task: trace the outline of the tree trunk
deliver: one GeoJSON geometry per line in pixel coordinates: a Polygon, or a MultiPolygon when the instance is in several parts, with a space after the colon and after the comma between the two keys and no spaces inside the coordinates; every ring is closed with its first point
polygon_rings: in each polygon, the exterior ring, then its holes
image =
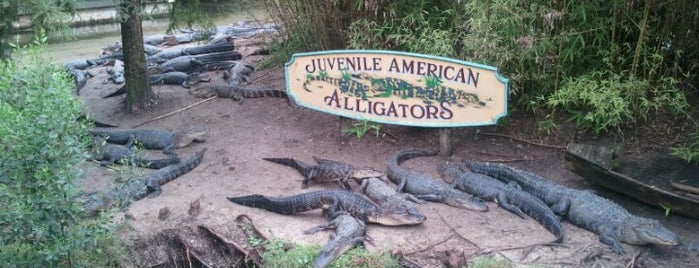
{"type": "Polygon", "coordinates": [[[155,103],[155,95],[152,90],[148,80],[146,60],[144,51],[142,27],[140,14],[141,10],[141,0],[122,0],[119,7],[120,11],[125,12],[122,16],[121,28],[121,32],[123,48],[123,55],[125,71],[125,85],[127,90],[126,109],[134,113],[140,109],[144,109],[155,103]]]}

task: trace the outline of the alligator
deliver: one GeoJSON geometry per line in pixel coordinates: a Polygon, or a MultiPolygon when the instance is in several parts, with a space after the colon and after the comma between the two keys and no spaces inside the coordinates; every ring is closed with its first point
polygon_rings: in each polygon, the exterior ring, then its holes
{"type": "Polygon", "coordinates": [[[237,101],[242,104],[246,98],[251,98],[274,97],[287,99],[287,104],[289,101],[286,91],[273,89],[247,89],[238,87],[234,87],[226,85],[214,85],[212,86],[204,86],[194,89],[190,89],[189,93],[198,98],[207,98],[215,96],[223,98],[231,98],[235,101],[237,101]]]}
{"type": "Polygon", "coordinates": [[[323,190],[282,197],[269,197],[259,194],[227,198],[230,202],[245,206],[259,208],[281,214],[290,215],[313,210],[320,208],[325,207],[327,216],[334,219],[341,211],[349,213],[353,216],[369,222],[389,226],[414,225],[422,223],[424,219],[415,217],[400,210],[395,210],[389,207],[380,206],[367,199],[359,193],[342,190],[323,190]]]}
{"type": "Polygon", "coordinates": [[[183,53],[187,55],[195,55],[219,52],[233,51],[236,49],[235,48],[234,44],[230,43],[225,43],[221,44],[211,44],[193,47],[189,47],[183,48],[183,53]]]}
{"type": "Polygon", "coordinates": [[[554,212],[565,217],[565,219],[578,226],[598,234],[600,242],[610,246],[613,252],[622,255],[626,252],[620,242],[624,242],[633,245],[641,245],[650,244],[674,246],[679,243],[677,235],[671,231],[662,226],[658,220],[641,217],[631,214],[621,206],[588,190],[581,190],[569,188],[553,183],[538,175],[501,164],[495,163],[484,163],[465,159],[461,162],[474,172],[487,175],[507,183],[513,182],[527,192],[539,198],[552,208],[554,212]]]}
{"type": "Polygon", "coordinates": [[[488,207],[479,199],[469,194],[456,190],[445,183],[429,176],[418,172],[401,167],[400,164],[405,161],[416,157],[437,155],[437,151],[411,150],[405,150],[391,156],[388,162],[387,177],[394,183],[398,185],[397,192],[407,192],[422,200],[436,202],[440,202],[454,207],[477,211],[487,211],[488,207]]]}
{"type": "Polygon", "coordinates": [[[149,76],[149,80],[150,84],[159,84],[176,85],[180,85],[186,88],[190,88],[190,86],[196,84],[200,82],[209,82],[212,78],[205,76],[203,76],[197,73],[188,74],[183,72],[170,72],[159,74],[149,76]]]}
{"type": "Polygon", "coordinates": [[[526,218],[525,213],[538,221],[557,238],[555,242],[561,242],[563,238],[563,231],[561,228],[560,220],[546,204],[536,197],[513,186],[509,185],[485,175],[471,172],[460,164],[447,162],[442,164],[437,168],[444,181],[451,182],[451,186],[474,195],[485,200],[497,202],[499,206],[523,218],[526,218]]]}
{"type": "Polygon", "coordinates": [[[178,57],[187,55],[189,55],[184,52],[184,48],[171,48],[163,50],[153,55],[148,57],[147,60],[150,64],[151,63],[161,64],[168,60],[178,57]]]}
{"type": "Polygon", "coordinates": [[[215,71],[228,70],[230,69],[237,64],[239,64],[242,62],[238,61],[233,61],[228,60],[224,61],[215,61],[209,62],[204,66],[200,67],[197,71],[200,72],[215,71]]]}
{"type": "Polygon", "coordinates": [[[200,67],[205,66],[205,62],[196,58],[195,56],[181,56],[166,61],[159,65],[154,66],[148,68],[149,75],[168,72],[177,71],[188,73],[192,72],[196,69],[200,67]]]}
{"type": "Polygon", "coordinates": [[[217,52],[204,54],[194,55],[193,57],[205,63],[221,61],[234,60],[238,60],[242,59],[242,55],[239,52],[235,51],[225,51],[223,52],[217,52]]]}
{"type": "Polygon", "coordinates": [[[154,46],[158,46],[162,45],[165,40],[164,39],[166,35],[164,34],[158,34],[154,35],[146,36],[144,38],[144,44],[152,45],[154,46]]]}
{"type": "Polygon", "coordinates": [[[358,179],[357,181],[361,180],[359,190],[370,199],[380,205],[386,207],[390,207],[396,210],[404,210],[415,218],[425,220],[426,218],[416,207],[414,203],[423,203],[425,202],[409,194],[396,192],[394,188],[391,187],[381,179],[377,177],[371,177],[373,178],[358,179]]]}
{"type": "Polygon", "coordinates": [[[89,131],[91,135],[105,137],[106,141],[111,143],[124,144],[128,147],[132,147],[136,141],[146,149],[163,149],[163,153],[168,154],[172,153],[174,149],[184,147],[193,142],[204,142],[203,136],[207,131],[189,131],[174,133],[165,131],[148,129],[125,129],[103,128],[94,128],[89,131]]]}
{"type": "Polygon", "coordinates": [[[73,69],[71,68],[66,70],[70,73],[74,80],[76,87],[76,95],[80,95],[80,91],[87,83],[88,78],[92,76],[90,73],[84,70],[80,69],[73,69]]]}
{"type": "Polygon", "coordinates": [[[65,63],[64,66],[67,69],[76,69],[83,70],[88,68],[97,64],[93,61],[88,59],[78,59],[65,63]]]}
{"type": "Polygon", "coordinates": [[[167,158],[161,159],[149,159],[138,156],[131,148],[121,145],[106,143],[106,140],[99,138],[93,138],[90,143],[91,147],[91,159],[99,161],[101,166],[107,166],[125,161],[139,167],[143,167],[155,169],[159,169],[174,164],[180,163],[180,159],[177,156],[173,155],[167,158]]]}
{"type": "Polygon", "coordinates": [[[319,268],[326,267],[329,265],[345,252],[350,249],[356,246],[361,246],[365,240],[371,240],[366,234],[366,224],[361,220],[351,216],[347,213],[340,213],[328,223],[316,226],[303,232],[306,234],[312,234],[322,230],[335,229],[334,233],[330,235],[329,241],[324,245],[314,260],[313,268],[319,268]]]}
{"type": "Polygon", "coordinates": [[[251,65],[240,62],[240,63],[234,65],[224,72],[224,79],[228,80],[229,86],[239,86],[243,82],[248,82],[248,75],[254,71],[254,67],[251,65]]]}
{"type": "Polygon", "coordinates": [[[349,164],[341,162],[313,157],[317,164],[313,165],[297,160],[290,158],[263,158],[264,160],[291,167],[295,169],[304,176],[301,188],[304,189],[308,188],[308,184],[312,181],[316,183],[336,182],[340,182],[346,190],[352,189],[348,183],[349,179],[361,179],[382,176],[382,173],[371,168],[359,168],[349,164]]]}
{"type": "Polygon", "coordinates": [[[168,60],[178,57],[183,56],[199,55],[203,54],[219,52],[234,51],[235,49],[234,44],[220,44],[216,45],[205,45],[193,47],[177,48],[172,48],[161,51],[153,55],[148,57],[148,62],[159,64],[161,64],[168,60]]]}
{"type": "Polygon", "coordinates": [[[161,52],[163,50],[156,46],[144,43],[144,51],[147,56],[151,56],[161,52]]]}
{"type": "Polygon", "coordinates": [[[111,75],[110,76],[107,80],[111,81],[116,84],[121,84],[125,82],[124,71],[124,63],[120,60],[115,60],[113,63],[113,67],[109,68],[107,72],[111,75]]]}
{"type": "Polygon", "coordinates": [[[88,196],[94,196],[85,201],[83,205],[87,213],[92,214],[102,211],[113,205],[117,205],[124,207],[133,202],[141,199],[147,196],[152,197],[157,197],[162,191],[161,186],[187,173],[197,167],[203,161],[204,153],[208,149],[204,148],[191,157],[180,163],[167,166],[143,176],[133,178],[123,185],[114,189],[104,196],[100,197],[93,194],[85,194],[88,196]]]}

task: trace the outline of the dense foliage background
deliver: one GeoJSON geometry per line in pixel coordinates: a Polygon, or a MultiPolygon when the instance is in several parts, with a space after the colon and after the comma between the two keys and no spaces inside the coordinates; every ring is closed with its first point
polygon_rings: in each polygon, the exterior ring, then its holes
{"type": "MultiPolygon", "coordinates": [[[[285,29],[284,41],[279,48],[278,62],[296,52],[347,48],[398,50],[450,57],[498,67],[510,81],[511,105],[521,111],[553,114],[558,111],[564,112],[568,118],[593,134],[621,132],[623,128],[653,121],[659,115],[672,116],[688,135],[697,131],[696,114],[689,103],[696,103],[699,65],[699,39],[696,30],[699,25],[699,2],[686,0],[668,1],[540,1],[536,0],[518,1],[380,0],[327,1],[267,0],[269,11],[285,29]]],[[[677,154],[689,160],[699,158],[699,154],[687,153],[699,150],[699,141],[676,145],[689,150],[677,154]]],[[[544,125],[555,126],[555,121],[544,125]]]]}

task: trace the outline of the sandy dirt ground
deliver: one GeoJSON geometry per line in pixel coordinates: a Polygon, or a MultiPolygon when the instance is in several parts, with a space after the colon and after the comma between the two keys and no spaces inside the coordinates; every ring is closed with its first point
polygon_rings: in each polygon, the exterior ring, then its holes
{"type": "MultiPolygon", "coordinates": [[[[247,214],[265,235],[301,244],[323,244],[327,239],[327,231],[305,236],[301,231],[326,222],[319,210],[292,216],[287,216],[232,204],[225,197],[253,194],[279,196],[339,187],[335,185],[313,185],[305,190],[301,189],[301,176],[293,169],[262,160],[263,157],[290,157],[309,162],[316,156],[384,170],[389,156],[401,150],[411,148],[439,149],[438,135],[435,129],[384,125],[379,136],[370,134],[360,139],[342,134],[339,130],[353,122],[298,106],[277,98],[246,99],[242,105],[230,99],[216,98],[172,115],[146,124],[139,127],[178,131],[191,127],[208,128],[207,141],[176,150],[178,156],[185,158],[204,148],[208,148],[203,163],[192,171],[165,185],[161,196],[140,200],[115,215],[114,221],[128,225],[123,234],[124,239],[148,238],[163,230],[193,224],[228,225],[240,214],[247,214]],[[195,217],[188,214],[190,203],[199,200],[202,212],[195,217]],[[163,210],[170,211],[166,220],[158,219],[163,210]]],[[[443,267],[442,260],[447,252],[457,254],[470,261],[486,256],[509,259],[518,266],[535,265],[547,267],[699,267],[699,253],[683,251],[668,247],[624,245],[627,255],[617,256],[592,233],[564,221],[565,238],[563,244],[550,244],[555,238],[533,219],[522,219],[489,202],[490,212],[476,212],[463,210],[436,203],[428,203],[418,207],[429,218],[423,225],[406,227],[369,226],[368,232],[374,241],[366,247],[371,251],[385,251],[401,254],[415,265],[426,267],[443,267]]],[[[572,128],[558,129],[548,136],[536,131],[536,120],[513,111],[502,126],[454,129],[451,134],[456,147],[452,157],[427,157],[406,161],[405,166],[438,177],[436,166],[444,160],[466,158],[488,161],[503,161],[516,167],[537,173],[567,186],[597,190],[599,194],[616,201],[634,213],[657,219],[686,241],[699,240],[699,221],[676,215],[664,216],[663,211],[596,187],[565,168],[563,148],[567,143],[586,139],[572,128]],[[490,133],[507,135],[552,146],[546,147],[485,134],[490,133]]],[[[186,89],[178,86],[152,86],[160,100],[153,109],[135,114],[126,113],[123,108],[123,96],[107,99],[100,98],[117,89],[117,85],[106,83],[106,67],[91,69],[96,74],[81,91],[81,96],[93,117],[99,121],[113,123],[125,128],[202,101],[189,95],[186,89]]],[[[88,161],[84,166],[86,174],[83,186],[87,189],[108,191],[119,172],[88,161]]],[[[247,87],[285,89],[283,68],[254,71],[247,87]]],[[[244,56],[257,48],[238,43],[238,49],[244,56]]],[[[223,72],[211,72],[212,83],[222,83],[223,72]]],[[[243,61],[255,64],[261,56],[246,56],[243,61]]],[[[163,156],[159,151],[147,151],[150,156],[163,156]]]]}

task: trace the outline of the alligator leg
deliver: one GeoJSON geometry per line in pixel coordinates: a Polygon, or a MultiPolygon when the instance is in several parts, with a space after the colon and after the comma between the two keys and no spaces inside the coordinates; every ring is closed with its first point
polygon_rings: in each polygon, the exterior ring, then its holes
{"type": "Polygon", "coordinates": [[[443,196],[436,194],[424,194],[422,195],[414,195],[414,197],[426,201],[436,202],[440,202],[444,200],[443,196]]]}
{"type": "Polygon", "coordinates": [[[170,144],[163,149],[163,153],[166,154],[172,154],[173,151],[175,147],[175,143],[171,143],[173,144],[170,144]]]}
{"type": "Polygon", "coordinates": [[[526,214],[518,207],[512,204],[505,194],[503,193],[498,193],[495,197],[495,199],[498,203],[499,206],[515,214],[523,219],[526,219],[526,214]]]}
{"type": "Polygon", "coordinates": [[[411,194],[407,193],[403,193],[406,199],[414,203],[419,204],[423,204],[427,203],[426,201],[418,198],[411,194]]]}
{"type": "MultiPolygon", "coordinates": [[[[313,234],[320,231],[324,231],[330,229],[336,229],[337,227],[337,218],[334,219],[325,224],[318,225],[309,229],[304,231],[303,233],[307,235],[313,234]]],[[[344,214],[347,212],[339,212],[335,214],[338,215],[344,214]]],[[[323,214],[327,215],[328,211],[325,208],[323,214]]]]}
{"type": "Polygon", "coordinates": [[[570,206],[570,200],[568,199],[564,199],[555,204],[554,203],[551,207],[551,210],[557,215],[562,216],[566,215],[570,206]]]}
{"type": "Polygon", "coordinates": [[[126,144],[124,145],[128,148],[129,148],[133,147],[136,141],[135,135],[133,134],[131,134],[128,139],[126,144]]]}
{"type": "Polygon", "coordinates": [[[162,188],[158,184],[151,181],[149,181],[146,186],[146,190],[151,193],[147,194],[149,198],[153,198],[159,196],[162,192],[162,188]]]}
{"type": "Polygon", "coordinates": [[[600,231],[599,237],[599,241],[605,244],[610,246],[612,249],[612,251],[620,255],[624,255],[625,251],[623,247],[611,230],[605,229],[600,231]]]}
{"type": "Polygon", "coordinates": [[[315,226],[307,230],[303,231],[304,234],[308,235],[316,233],[320,231],[322,231],[330,229],[335,229],[337,225],[335,221],[333,220],[326,224],[323,224],[315,226]]]}

